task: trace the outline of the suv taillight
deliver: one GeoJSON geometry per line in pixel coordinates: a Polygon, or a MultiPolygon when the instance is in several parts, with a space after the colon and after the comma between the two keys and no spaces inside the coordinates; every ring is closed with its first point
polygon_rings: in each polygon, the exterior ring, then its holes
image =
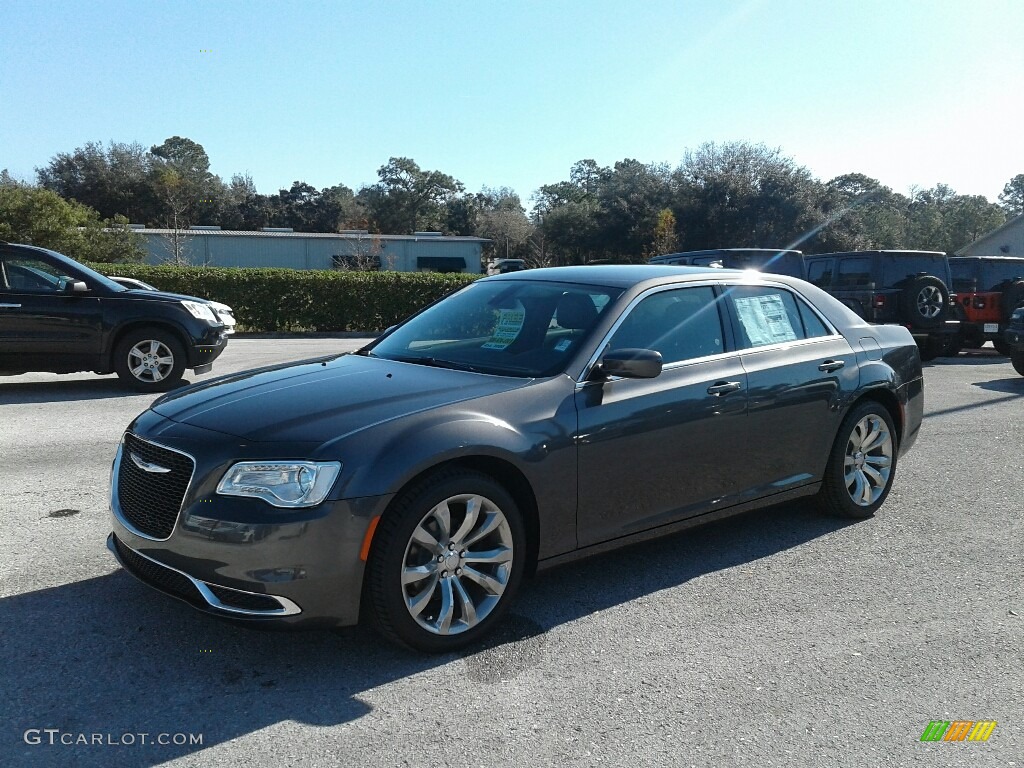
{"type": "Polygon", "coordinates": [[[885,295],[875,295],[873,305],[875,309],[880,309],[884,308],[886,299],[885,295]]]}

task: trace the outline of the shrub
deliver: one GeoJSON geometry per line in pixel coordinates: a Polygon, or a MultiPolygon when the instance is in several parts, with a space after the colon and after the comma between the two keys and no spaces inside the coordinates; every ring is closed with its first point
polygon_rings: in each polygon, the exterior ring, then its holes
{"type": "Polygon", "coordinates": [[[233,307],[240,330],[262,332],[312,331],[333,332],[355,331],[378,332],[398,322],[431,302],[476,279],[476,275],[431,273],[329,271],[259,268],[188,267],[117,264],[90,264],[92,268],[104,274],[140,279],[162,290],[219,301],[233,307]]]}

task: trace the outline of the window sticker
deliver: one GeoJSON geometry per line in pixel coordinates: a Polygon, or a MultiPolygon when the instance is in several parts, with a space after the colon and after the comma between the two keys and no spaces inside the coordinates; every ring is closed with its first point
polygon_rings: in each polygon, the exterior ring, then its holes
{"type": "Polygon", "coordinates": [[[791,323],[780,293],[759,296],[735,298],[734,301],[739,319],[745,330],[752,346],[756,347],[796,340],[797,336],[791,323]]]}
{"type": "Polygon", "coordinates": [[[488,342],[484,343],[481,348],[493,350],[504,350],[515,341],[522,329],[525,319],[525,311],[513,309],[500,309],[498,322],[488,342]]]}
{"type": "Polygon", "coordinates": [[[554,347],[554,350],[558,352],[562,352],[566,350],[570,347],[572,343],[572,339],[564,338],[559,341],[554,347]]]}

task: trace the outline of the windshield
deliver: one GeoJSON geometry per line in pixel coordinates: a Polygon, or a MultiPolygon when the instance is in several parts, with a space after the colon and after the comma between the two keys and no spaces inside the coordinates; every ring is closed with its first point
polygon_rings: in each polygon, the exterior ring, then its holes
{"type": "Polygon", "coordinates": [[[521,280],[510,281],[479,281],[430,307],[375,344],[366,348],[362,353],[388,359],[492,374],[534,378],[554,375],[562,371],[596,325],[600,315],[622,289],[563,283],[521,280]]]}

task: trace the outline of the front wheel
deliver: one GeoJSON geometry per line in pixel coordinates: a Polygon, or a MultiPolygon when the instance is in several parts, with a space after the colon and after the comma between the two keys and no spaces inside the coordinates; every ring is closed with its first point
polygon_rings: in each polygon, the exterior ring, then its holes
{"type": "Polygon", "coordinates": [[[182,378],[186,365],[185,351],[181,343],[173,333],[159,328],[144,328],[128,332],[117,344],[114,353],[114,365],[117,375],[123,382],[137,390],[145,392],[163,391],[176,385],[182,378]]]}
{"type": "Polygon", "coordinates": [[[852,518],[867,518],[872,516],[886,499],[894,479],[897,459],[897,441],[892,419],[885,407],[874,401],[866,401],[855,407],[843,421],[829,457],[818,499],[824,510],[838,516],[852,518]]]}
{"type": "Polygon", "coordinates": [[[1005,356],[1010,356],[1012,353],[1012,347],[1003,339],[998,338],[992,340],[992,345],[999,354],[1005,356]]]}
{"type": "Polygon", "coordinates": [[[507,608],[521,581],[526,553],[524,523],[513,498],[489,476],[469,470],[449,470],[430,476],[403,493],[381,518],[367,564],[365,596],[369,613],[378,630],[389,640],[422,652],[450,652],[471,644],[491,630],[507,608]]]}

